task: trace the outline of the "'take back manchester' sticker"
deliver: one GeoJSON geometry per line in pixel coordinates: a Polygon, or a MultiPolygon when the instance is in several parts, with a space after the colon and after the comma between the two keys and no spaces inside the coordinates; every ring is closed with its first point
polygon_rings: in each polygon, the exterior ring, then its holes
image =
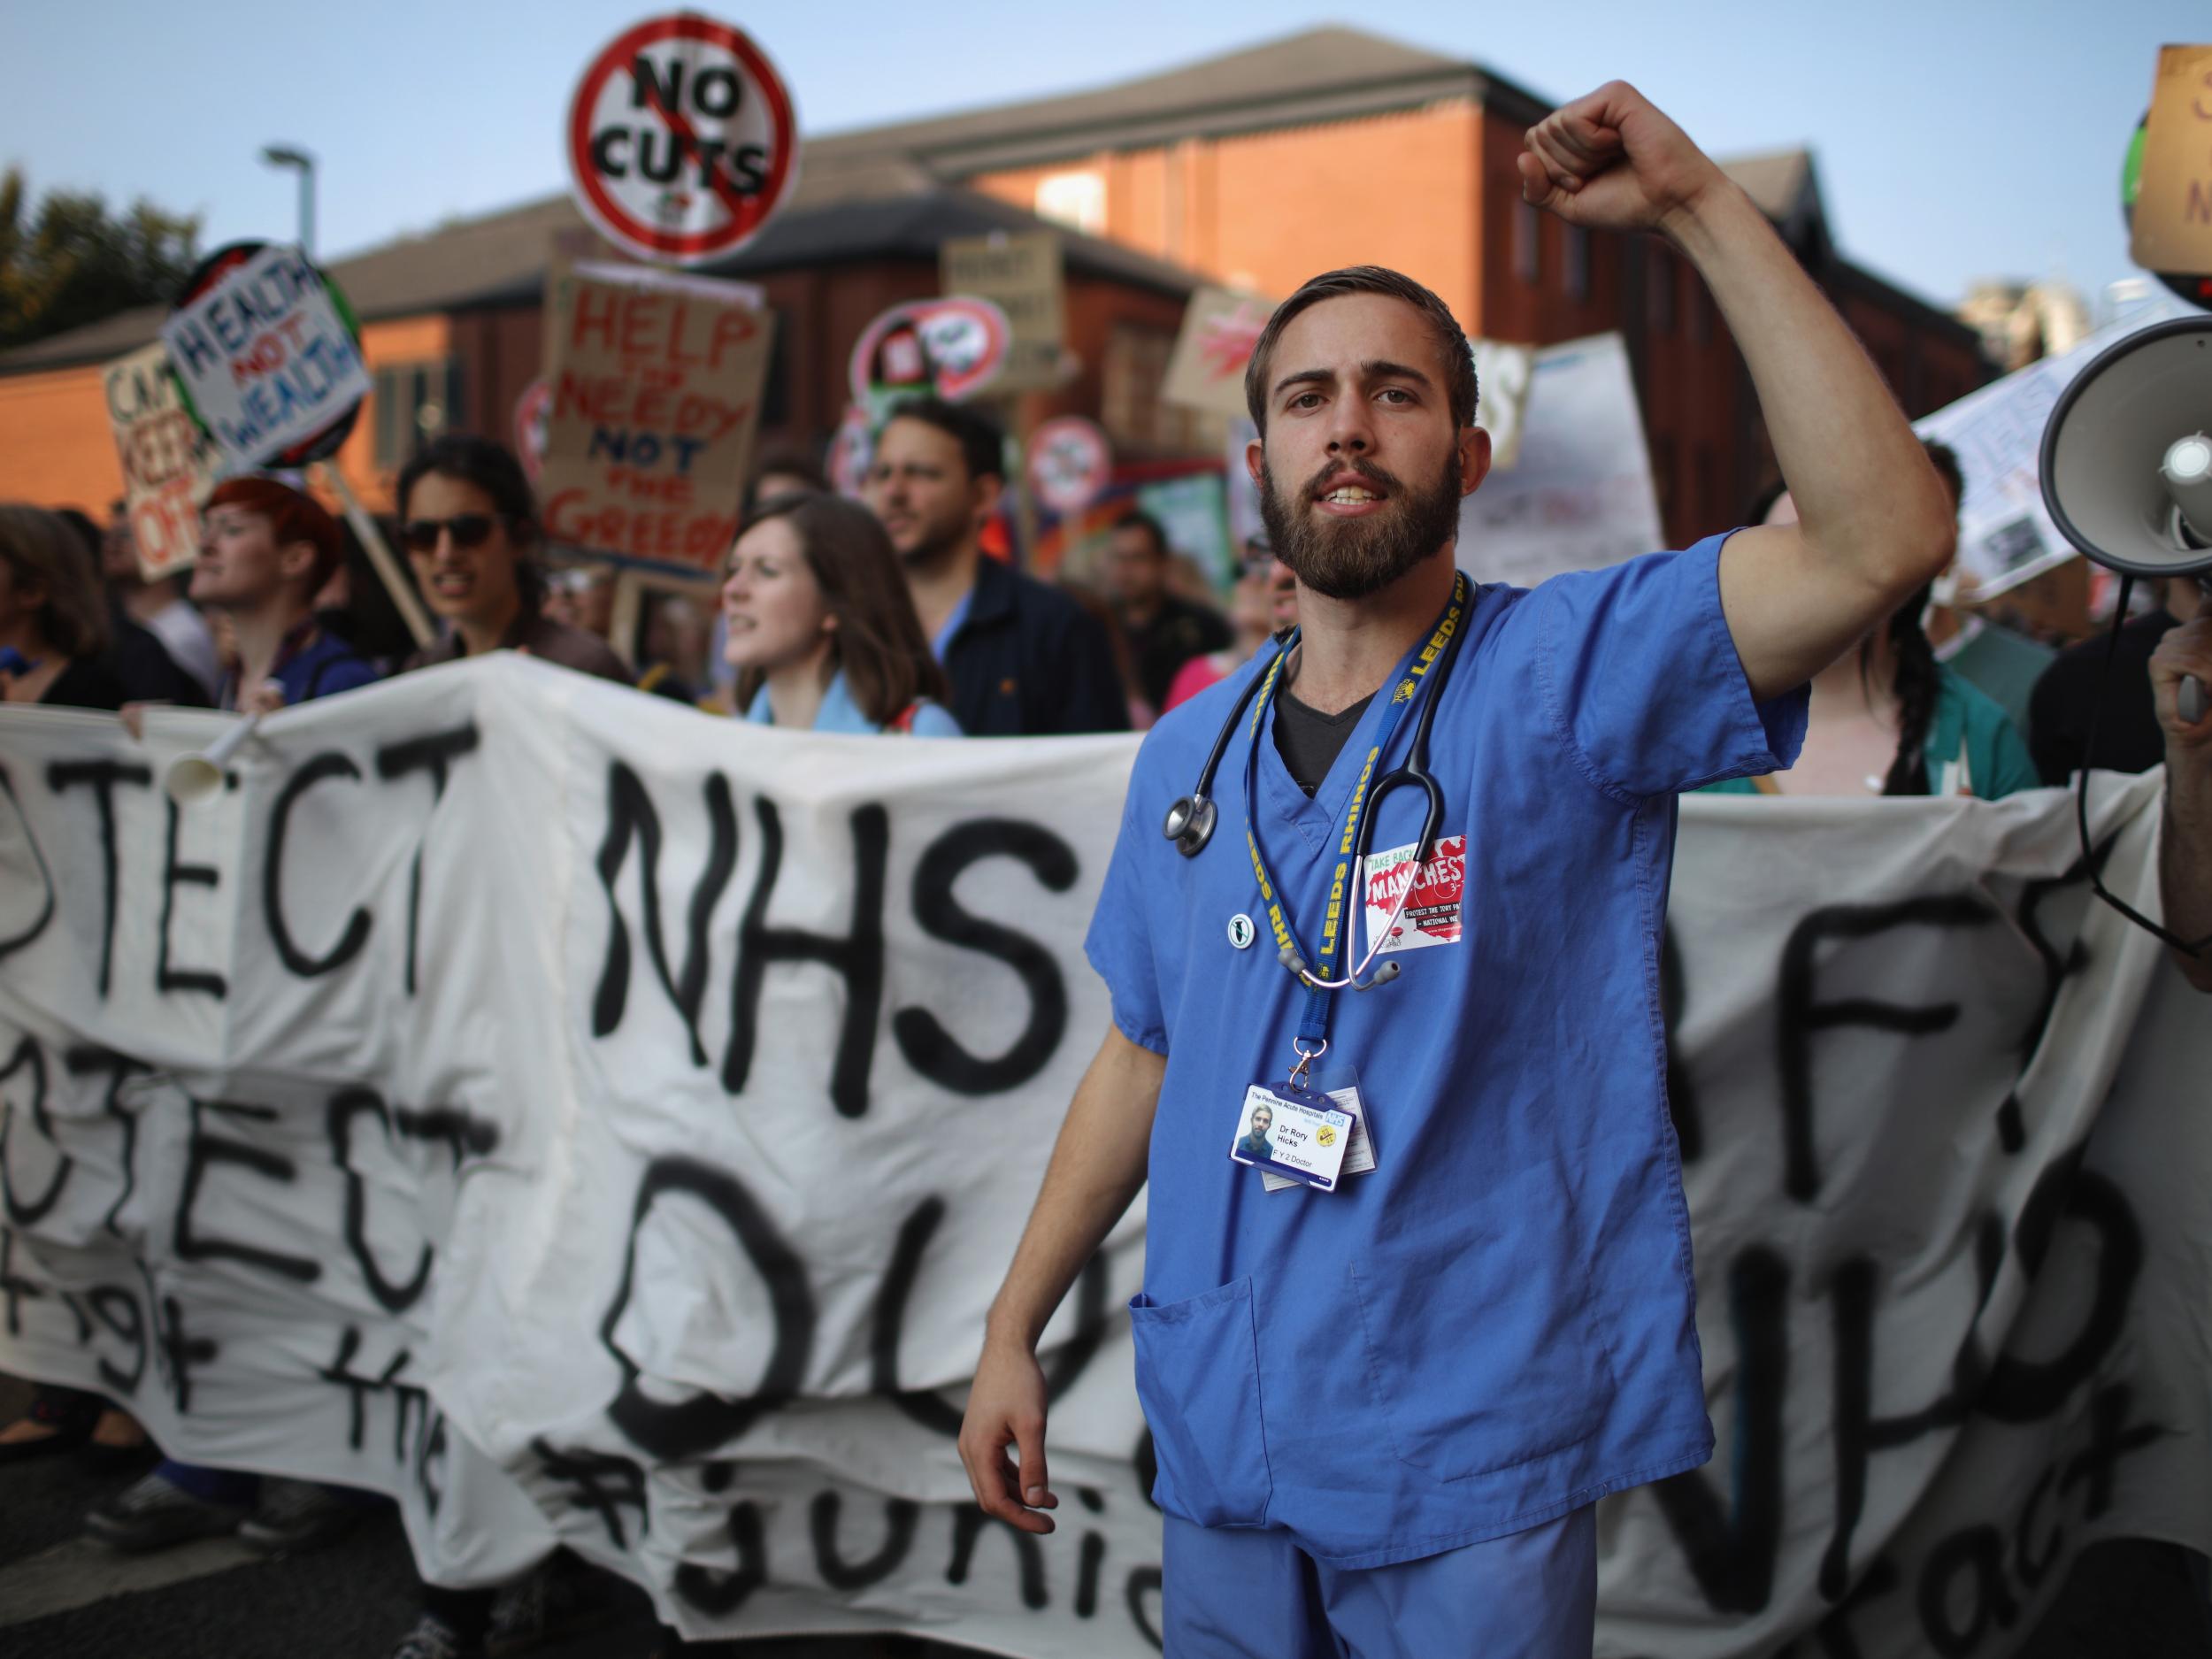
{"type": "Polygon", "coordinates": [[[649,19],[632,27],[595,56],[571,103],[565,145],[576,200],[596,229],[640,259],[685,265],[704,264],[726,256],[763,229],[795,179],[798,143],[792,99],[773,65],[741,30],[695,14],[681,13],[649,19]]]}
{"type": "MultiPolygon", "coordinates": [[[[1396,923],[1398,933],[1381,946],[1382,953],[1459,942],[1462,937],[1462,910],[1466,864],[1464,834],[1440,840],[1396,923]]],[[[1390,915],[1408,881],[1414,879],[1416,845],[1371,853],[1363,868],[1367,935],[1371,941],[1390,924],[1390,915]]]]}

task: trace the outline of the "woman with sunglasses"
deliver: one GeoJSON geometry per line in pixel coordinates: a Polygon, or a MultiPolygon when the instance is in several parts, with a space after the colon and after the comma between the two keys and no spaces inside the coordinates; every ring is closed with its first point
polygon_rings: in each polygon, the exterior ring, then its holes
{"type": "Polygon", "coordinates": [[[800,494],[774,498],[755,514],[730,551],[722,595],[726,661],[738,670],[735,705],[751,723],[821,732],[958,737],[962,730],[944,705],[948,684],[918,621],[894,546],[874,514],[855,502],[827,494],[800,494]]]}
{"type": "Polygon", "coordinates": [[[536,558],[540,530],[532,491],[518,459],[501,444],[480,436],[457,434],[439,438],[410,460],[397,480],[397,504],[403,540],[426,603],[448,626],[441,638],[415,653],[403,666],[410,669],[445,663],[498,649],[515,649],[560,665],[629,685],[633,676],[603,639],[545,615],[546,582],[536,558]]]}

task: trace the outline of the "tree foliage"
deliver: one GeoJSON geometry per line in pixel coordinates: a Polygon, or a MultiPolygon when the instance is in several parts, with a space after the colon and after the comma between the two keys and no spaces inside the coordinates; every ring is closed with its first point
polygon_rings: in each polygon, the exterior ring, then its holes
{"type": "Polygon", "coordinates": [[[50,190],[33,211],[27,206],[28,188],[19,167],[0,173],[0,350],[19,346],[142,305],[171,301],[196,262],[200,219],[173,214],[142,198],[120,214],[110,215],[105,199],[96,193],[50,190]]]}

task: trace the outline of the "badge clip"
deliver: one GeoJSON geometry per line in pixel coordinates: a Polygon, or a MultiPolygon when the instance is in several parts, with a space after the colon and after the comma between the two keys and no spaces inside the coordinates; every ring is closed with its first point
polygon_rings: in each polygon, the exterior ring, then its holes
{"type": "Polygon", "coordinates": [[[1289,1074],[1288,1086],[1294,1089],[1303,1089],[1313,1061],[1326,1054],[1329,1045],[1325,1038],[1321,1040],[1317,1048],[1309,1049],[1304,1047],[1302,1038],[1294,1038],[1294,1049],[1298,1057],[1289,1074]]]}

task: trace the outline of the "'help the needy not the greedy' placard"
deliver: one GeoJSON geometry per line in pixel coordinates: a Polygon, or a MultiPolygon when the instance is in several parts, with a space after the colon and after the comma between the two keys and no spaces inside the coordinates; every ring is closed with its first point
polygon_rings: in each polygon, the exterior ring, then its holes
{"type": "Polygon", "coordinates": [[[571,103],[565,144],[575,201],[591,222],[618,247],[641,259],[685,265],[704,264],[729,254],[759,232],[787,194],[796,174],[797,123],[789,93],[769,59],[741,29],[686,12],[637,23],[600,51],[588,65],[571,103]]]}
{"type": "Polygon", "coordinates": [[[353,321],[320,270],[296,247],[242,242],[222,249],[204,262],[160,331],[192,414],[219,446],[228,470],[319,459],[335,449],[372,388],[353,321]]]}
{"type": "Polygon", "coordinates": [[[215,481],[218,461],[214,445],[194,422],[180,395],[165,348],[157,342],[108,365],[103,373],[103,386],[125,481],[126,505],[141,572],[150,582],[175,573],[196,562],[199,541],[198,519],[201,505],[215,481]]]}
{"type": "Polygon", "coordinates": [[[714,568],[733,541],[770,357],[774,322],[758,290],[747,285],[618,265],[555,265],[549,277],[544,355],[551,390],[540,490],[548,534],[553,541],[632,561],[697,571],[714,568]]]}

